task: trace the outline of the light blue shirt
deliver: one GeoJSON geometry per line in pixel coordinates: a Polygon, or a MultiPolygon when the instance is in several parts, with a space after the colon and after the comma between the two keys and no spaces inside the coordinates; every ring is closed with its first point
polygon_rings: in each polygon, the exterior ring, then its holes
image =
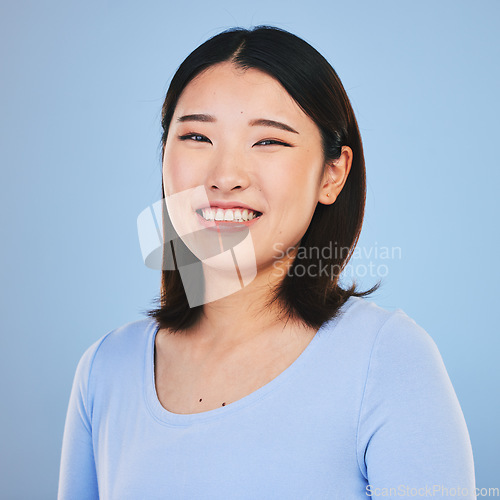
{"type": "Polygon", "coordinates": [[[468,499],[475,498],[474,466],[470,441],[463,414],[439,352],[432,338],[400,309],[391,313],[362,298],[350,297],[335,319],[325,322],[299,357],[279,376],[246,397],[213,410],[195,414],[175,414],[165,409],[158,400],[154,379],[154,345],[158,324],[150,318],[127,324],[105,335],[86,350],[77,366],[64,431],[58,498],[62,500],[245,499],[353,500],[374,497],[405,497],[457,496],[468,499]]]}

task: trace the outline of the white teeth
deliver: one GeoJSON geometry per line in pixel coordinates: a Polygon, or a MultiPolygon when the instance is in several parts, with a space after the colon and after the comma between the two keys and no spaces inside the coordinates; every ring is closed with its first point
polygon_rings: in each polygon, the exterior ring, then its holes
{"type": "Polygon", "coordinates": [[[254,211],[246,209],[241,210],[239,209],[226,209],[226,210],[219,208],[203,208],[201,210],[203,218],[208,221],[236,221],[242,222],[252,220],[258,216],[254,211]]]}

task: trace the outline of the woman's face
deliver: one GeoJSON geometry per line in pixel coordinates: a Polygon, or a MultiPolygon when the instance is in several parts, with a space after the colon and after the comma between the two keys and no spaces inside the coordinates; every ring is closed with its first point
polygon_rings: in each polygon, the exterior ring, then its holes
{"type": "Polygon", "coordinates": [[[174,227],[188,220],[190,230],[207,228],[228,233],[239,227],[250,231],[258,270],[269,267],[285,252],[298,244],[308,227],[318,202],[333,203],[334,197],[326,197],[324,161],[320,131],[312,119],[305,114],[276,79],[256,69],[239,70],[231,63],[226,62],[212,66],[192,80],[183,91],[172,118],[164,151],[163,172],[165,195],[167,199],[178,192],[190,193],[190,207],[170,214],[174,227]],[[212,210],[200,210],[207,198],[212,210]]]}

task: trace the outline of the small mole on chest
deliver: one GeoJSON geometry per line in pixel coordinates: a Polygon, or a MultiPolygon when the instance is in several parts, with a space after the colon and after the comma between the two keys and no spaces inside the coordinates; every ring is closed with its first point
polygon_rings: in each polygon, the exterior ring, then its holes
{"type": "MultiPolygon", "coordinates": [[[[226,404],[224,401],[221,406],[225,406],[226,404]]],[[[202,398],[201,399],[200,397],[199,402],[202,402],[202,398]]]]}

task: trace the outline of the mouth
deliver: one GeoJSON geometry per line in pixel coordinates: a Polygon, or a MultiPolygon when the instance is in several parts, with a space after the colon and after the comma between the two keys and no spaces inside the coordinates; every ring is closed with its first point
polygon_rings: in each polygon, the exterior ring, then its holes
{"type": "Polygon", "coordinates": [[[220,232],[236,232],[248,229],[260,220],[263,214],[258,211],[242,207],[233,208],[227,209],[219,207],[208,207],[195,210],[200,224],[203,228],[213,231],[220,232]]]}
{"type": "Polygon", "coordinates": [[[241,207],[241,208],[224,209],[219,207],[208,207],[206,208],[201,208],[196,210],[196,213],[203,219],[208,222],[223,223],[247,223],[259,218],[263,215],[261,212],[241,207]]]}

